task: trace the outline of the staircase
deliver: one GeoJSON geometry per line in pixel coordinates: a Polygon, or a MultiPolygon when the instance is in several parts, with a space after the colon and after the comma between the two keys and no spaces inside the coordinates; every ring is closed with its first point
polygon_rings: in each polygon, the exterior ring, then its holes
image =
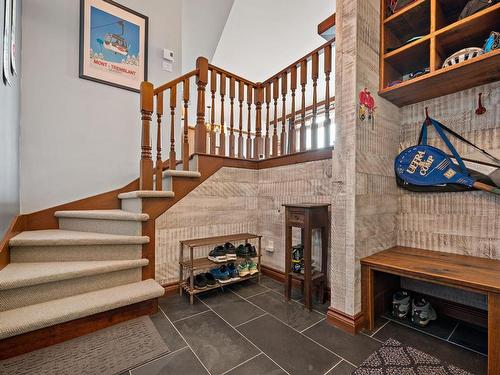
{"type": "MultiPolygon", "coordinates": [[[[59,229],[31,230],[23,231],[9,240],[10,263],[0,270],[0,360],[43,346],[31,342],[27,350],[21,347],[28,341],[36,341],[39,334],[50,336],[48,329],[65,324],[63,330],[70,331],[77,327],[77,335],[67,332],[46,343],[53,344],[103,327],[101,322],[92,328],[92,318],[87,323],[88,327],[81,330],[81,319],[112,311],[120,313],[120,308],[152,301],[155,310],[157,298],[164,294],[164,288],[153,279],[143,277],[143,268],[150,264],[150,260],[143,256],[143,246],[149,245],[150,237],[143,235],[143,225],[152,219],[142,210],[146,200],[174,200],[175,194],[171,189],[174,178],[198,179],[201,175],[194,171],[166,170],[163,175],[163,184],[167,191],[133,191],[117,194],[121,204],[121,209],[75,210],[60,210],[53,213],[58,222],[59,229]],[[67,322],[76,322],[73,327],[67,322]]],[[[153,311],[140,308],[138,313],[126,315],[127,319],[153,311]]],[[[109,325],[125,319],[108,317],[109,325]]]]}
{"type": "Polygon", "coordinates": [[[140,90],[141,134],[140,178],[120,189],[17,217],[0,243],[0,360],[89,333],[113,324],[157,311],[157,299],[164,294],[164,288],[155,281],[155,219],[222,167],[258,168],[261,162],[269,166],[303,161],[308,151],[331,156],[331,111],[334,107],[330,91],[333,39],[264,81],[256,83],[212,65],[204,57],[197,58],[196,69],[156,88],[150,82],[142,82],[140,90]],[[161,134],[168,129],[169,159],[163,160],[162,149],[166,135],[161,134]],[[311,90],[312,104],[305,102],[309,75],[312,80],[311,90]],[[323,101],[317,88],[320,76],[325,81],[323,101]],[[153,161],[152,133],[156,133],[156,157],[153,161]],[[211,102],[210,119],[205,116],[206,98],[211,102]],[[189,131],[193,122],[195,126],[194,140],[190,146],[189,131]],[[189,119],[190,106],[196,106],[196,119],[189,119]],[[318,137],[321,122],[325,138],[320,142],[318,137]],[[306,146],[306,133],[310,131],[311,147],[306,146]],[[176,131],[180,124],[182,132],[176,144],[176,131]],[[182,112],[182,124],[176,123],[176,115],[182,112]],[[323,61],[323,73],[319,69],[320,54],[323,61]],[[180,164],[176,155],[176,149],[181,149],[180,164]],[[169,111],[164,111],[164,102],[168,102],[169,111]],[[278,108],[279,99],[282,103],[281,113],[278,108]],[[295,91],[300,97],[300,110],[295,91]],[[245,125],[243,113],[244,106],[246,113],[245,125]]]}

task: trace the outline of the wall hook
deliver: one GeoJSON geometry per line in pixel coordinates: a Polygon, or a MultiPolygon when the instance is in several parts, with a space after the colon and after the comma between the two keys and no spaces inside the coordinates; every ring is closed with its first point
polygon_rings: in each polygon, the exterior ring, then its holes
{"type": "Polygon", "coordinates": [[[426,117],[425,119],[425,123],[427,126],[431,125],[431,122],[428,111],[428,107],[425,107],[425,113],[426,117]]]}
{"type": "Polygon", "coordinates": [[[478,115],[484,114],[486,112],[486,108],[482,105],[482,93],[479,93],[478,96],[478,107],[475,112],[478,115]]]}

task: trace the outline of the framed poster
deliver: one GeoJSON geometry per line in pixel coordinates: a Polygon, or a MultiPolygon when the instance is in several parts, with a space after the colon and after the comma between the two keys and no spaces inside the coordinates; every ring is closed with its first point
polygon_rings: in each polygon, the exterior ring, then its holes
{"type": "Polygon", "coordinates": [[[110,0],[81,0],[80,17],[80,56],[79,77],[128,90],[139,92],[141,82],[147,80],[148,30],[148,17],[141,14],[110,0]]]}

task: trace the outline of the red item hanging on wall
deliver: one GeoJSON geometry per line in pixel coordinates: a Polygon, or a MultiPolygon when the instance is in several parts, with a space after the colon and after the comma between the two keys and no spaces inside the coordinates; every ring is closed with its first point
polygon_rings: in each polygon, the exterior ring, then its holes
{"type": "Polygon", "coordinates": [[[482,99],[481,101],[482,95],[482,93],[479,93],[478,98],[478,107],[475,112],[478,115],[484,114],[486,112],[486,108],[482,105],[482,99]]]}

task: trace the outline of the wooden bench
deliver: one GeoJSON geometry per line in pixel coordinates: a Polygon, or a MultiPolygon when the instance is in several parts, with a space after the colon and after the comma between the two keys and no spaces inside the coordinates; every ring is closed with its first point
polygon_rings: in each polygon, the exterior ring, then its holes
{"type": "Polygon", "coordinates": [[[500,374],[500,261],[490,259],[405,247],[395,247],[361,259],[362,285],[362,305],[366,328],[372,330],[378,313],[389,306],[392,292],[399,287],[400,277],[405,277],[462,289],[486,295],[488,302],[487,324],[488,328],[488,374],[500,374]]]}

